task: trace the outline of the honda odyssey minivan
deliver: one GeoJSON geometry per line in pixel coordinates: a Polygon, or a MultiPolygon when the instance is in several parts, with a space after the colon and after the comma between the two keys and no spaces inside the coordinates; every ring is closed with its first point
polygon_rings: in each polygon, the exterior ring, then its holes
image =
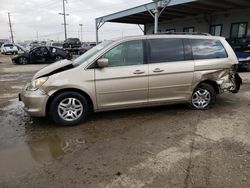
{"type": "Polygon", "coordinates": [[[144,36],[128,37],[111,41],[105,41],[85,53],[73,61],[65,60],[54,63],[44,68],[35,74],[31,82],[26,85],[19,96],[20,100],[25,104],[24,108],[30,115],[39,117],[48,116],[58,124],[65,125],[74,125],[86,120],[90,112],[161,105],[179,103],[189,103],[192,108],[203,110],[215,103],[216,95],[229,91],[234,93],[238,92],[242,83],[241,79],[236,71],[238,63],[236,55],[224,38],[204,35],[148,35],[144,36]]]}

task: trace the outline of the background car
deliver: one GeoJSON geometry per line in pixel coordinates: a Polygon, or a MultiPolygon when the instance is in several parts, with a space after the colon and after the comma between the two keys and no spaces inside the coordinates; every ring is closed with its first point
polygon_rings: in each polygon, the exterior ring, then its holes
{"type": "Polygon", "coordinates": [[[250,71],[250,37],[243,37],[245,38],[233,39],[227,39],[235,52],[235,53],[237,57],[239,62],[239,67],[237,68],[241,71],[250,71]]]}
{"type": "Polygon", "coordinates": [[[13,44],[2,44],[1,49],[1,53],[6,55],[7,54],[18,54],[18,48],[13,44]]]}
{"type": "Polygon", "coordinates": [[[46,45],[54,47],[63,48],[63,43],[57,42],[50,42],[46,45]]]}
{"type": "Polygon", "coordinates": [[[95,45],[96,47],[96,43],[90,43],[84,42],[80,45],[82,46],[79,48],[79,55],[83,54],[87,51],[94,47],[95,45]]]}
{"type": "Polygon", "coordinates": [[[242,47],[234,49],[235,52],[239,61],[239,70],[243,70],[250,71],[250,46],[242,46],[242,47]]]}
{"type": "Polygon", "coordinates": [[[76,38],[68,38],[63,44],[63,48],[80,48],[81,47],[81,43],[80,39],[76,38]]]}
{"type": "Polygon", "coordinates": [[[23,46],[20,44],[15,44],[15,45],[17,48],[19,52],[25,52],[27,49],[23,46]]]}
{"type": "Polygon", "coordinates": [[[12,62],[16,64],[20,64],[37,63],[51,63],[64,59],[71,59],[71,55],[65,50],[61,48],[46,46],[40,46],[28,51],[24,52],[24,53],[19,55],[12,58],[12,62]]]}

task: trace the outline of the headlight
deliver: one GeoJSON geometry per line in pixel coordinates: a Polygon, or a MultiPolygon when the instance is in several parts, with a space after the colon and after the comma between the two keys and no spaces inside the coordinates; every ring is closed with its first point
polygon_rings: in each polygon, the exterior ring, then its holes
{"type": "Polygon", "coordinates": [[[43,77],[36,79],[31,81],[31,82],[26,85],[26,90],[31,91],[35,91],[41,87],[48,79],[48,77],[43,77]]]}

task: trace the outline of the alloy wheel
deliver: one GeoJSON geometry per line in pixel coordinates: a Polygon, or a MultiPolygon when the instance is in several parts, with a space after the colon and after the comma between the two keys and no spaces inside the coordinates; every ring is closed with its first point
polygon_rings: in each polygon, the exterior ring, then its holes
{"type": "Polygon", "coordinates": [[[196,91],[195,91],[192,97],[192,103],[195,108],[200,109],[205,109],[210,104],[211,100],[212,96],[211,98],[211,93],[208,91],[204,89],[200,88],[196,91]]]}
{"type": "Polygon", "coordinates": [[[23,57],[22,56],[19,60],[20,64],[27,64],[27,59],[23,57]]]}
{"type": "Polygon", "coordinates": [[[58,113],[60,117],[61,118],[66,121],[72,121],[76,120],[81,117],[81,116],[83,112],[83,106],[79,99],[73,98],[66,98],[59,103],[58,108],[58,113]]]}

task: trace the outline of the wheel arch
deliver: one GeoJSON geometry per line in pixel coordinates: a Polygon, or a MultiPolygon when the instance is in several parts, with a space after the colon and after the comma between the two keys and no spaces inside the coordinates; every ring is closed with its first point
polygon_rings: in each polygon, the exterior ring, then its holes
{"type": "Polygon", "coordinates": [[[198,85],[194,88],[196,88],[200,85],[204,83],[209,85],[212,86],[216,93],[216,94],[220,94],[220,90],[219,86],[216,81],[210,80],[204,80],[197,84],[198,85]]]}
{"type": "Polygon", "coordinates": [[[85,92],[82,90],[75,88],[63,88],[65,89],[61,89],[52,94],[49,98],[46,104],[46,117],[49,114],[50,110],[50,106],[53,101],[55,98],[55,97],[64,92],[75,92],[80,94],[85,97],[87,101],[91,111],[95,110],[94,109],[94,105],[93,101],[89,95],[85,92]]]}

